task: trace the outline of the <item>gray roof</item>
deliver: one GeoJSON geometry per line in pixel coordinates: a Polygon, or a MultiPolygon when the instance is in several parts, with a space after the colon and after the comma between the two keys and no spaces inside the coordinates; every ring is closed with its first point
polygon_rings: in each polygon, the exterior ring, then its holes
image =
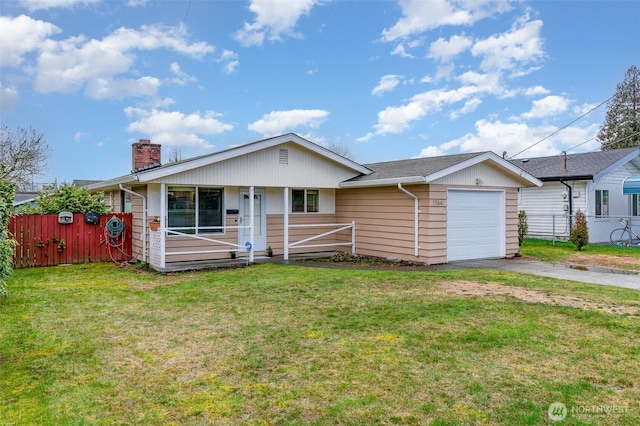
{"type": "Polygon", "coordinates": [[[477,153],[457,154],[451,155],[384,162],[365,164],[363,165],[374,172],[368,175],[360,175],[345,182],[360,182],[409,177],[418,176],[428,176],[485,153],[479,152],[477,153]]]}
{"type": "Polygon", "coordinates": [[[565,168],[565,162],[563,154],[552,156],[523,159],[515,159],[510,160],[511,163],[523,169],[530,174],[543,181],[555,181],[567,179],[578,180],[591,180],[601,173],[606,172],[610,169],[617,167],[640,156],[640,149],[636,148],[626,148],[613,150],[572,154],[566,154],[566,171],[565,168]]]}

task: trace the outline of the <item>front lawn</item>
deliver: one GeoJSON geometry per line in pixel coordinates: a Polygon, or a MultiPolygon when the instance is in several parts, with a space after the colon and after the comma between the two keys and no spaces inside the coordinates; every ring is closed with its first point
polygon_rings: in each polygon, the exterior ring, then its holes
{"type": "Polygon", "coordinates": [[[457,425],[462,424],[552,424],[547,411],[553,402],[565,403],[569,414],[561,424],[636,424],[640,413],[640,296],[635,290],[571,283],[492,270],[434,271],[365,271],[270,265],[217,271],[160,275],[104,263],[18,270],[10,281],[10,298],[0,301],[0,424],[417,424],[457,425]]]}
{"type": "Polygon", "coordinates": [[[561,262],[624,269],[634,271],[640,271],[640,247],[636,246],[629,247],[606,244],[589,244],[583,247],[581,251],[577,251],[576,246],[570,242],[557,241],[553,243],[549,240],[526,238],[521,247],[521,252],[524,256],[536,258],[542,261],[549,262],[561,262]]]}

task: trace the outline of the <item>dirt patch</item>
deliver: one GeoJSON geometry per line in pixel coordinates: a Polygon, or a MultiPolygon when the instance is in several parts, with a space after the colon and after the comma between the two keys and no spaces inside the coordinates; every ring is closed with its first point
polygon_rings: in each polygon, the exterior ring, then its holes
{"type": "Polygon", "coordinates": [[[606,268],[618,269],[636,271],[640,271],[640,259],[636,257],[620,255],[588,254],[584,253],[575,253],[570,257],[563,261],[563,263],[576,265],[591,266],[596,266],[606,268]]]}
{"type": "Polygon", "coordinates": [[[464,296],[483,296],[506,295],[511,296],[523,301],[533,303],[542,303],[551,305],[564,306],[586,309],[592,309],[613,314],[621,314],[640,315],[640,308],[626,305],[612,304],[591,301],[577,297],[557,295],[550,295],[543,292],[517,287],[507,286],[495,283],[479,283],[471,281],[452,281],[439,284],[439,288],[446,293],[464,296]]]}

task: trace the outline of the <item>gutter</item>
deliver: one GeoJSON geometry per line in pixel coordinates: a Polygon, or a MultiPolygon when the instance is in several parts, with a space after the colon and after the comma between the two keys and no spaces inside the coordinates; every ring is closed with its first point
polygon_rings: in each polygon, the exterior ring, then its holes
{"type": "Polygon", "coordinates": [[[569,217],[569,227],[571,230],[573,223],[573,195],[572,190],[573,188],[563,180],[560,180],[560,183],[564,185],[568,190],[568,195],[569,217]]]}
{"type": "Polygon", "coordinates": [[[119,184],[120,190],[132,195],[142,198],[143,206],[142,208],[143,216],[142,220],[143,224],[142,229],[143,229],[141,238],[142,242],[142,262],[147,263],[146,259],[147,255],[147,241],[146,237],[147,213],[147,201],[146,197],[138,193],[133,191],[126,188],[121,184],[119,184]]]}
{"type": "Polygon", "coordinates": [[[419,200],[417,196],[403,188],[402,183],[397,184],[398,189],[414,199],[414,254],[417,258],[419,255],[419,200]]]}

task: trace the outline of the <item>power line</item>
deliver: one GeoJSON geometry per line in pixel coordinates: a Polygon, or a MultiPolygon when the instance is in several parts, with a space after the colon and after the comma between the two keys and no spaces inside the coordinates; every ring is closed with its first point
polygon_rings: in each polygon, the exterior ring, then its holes
{"type": "Polygon", "coordinates": [[[548,139],[578,121],[586,116],[612,99],[616,95],[614,95],[602,102],[585,113],[575,119],[569,123],[553,132],[547,136],[536,142],[524,149],[511,156],[510,159],[512,159],[518,155],[530,149],[548,139]]]}

